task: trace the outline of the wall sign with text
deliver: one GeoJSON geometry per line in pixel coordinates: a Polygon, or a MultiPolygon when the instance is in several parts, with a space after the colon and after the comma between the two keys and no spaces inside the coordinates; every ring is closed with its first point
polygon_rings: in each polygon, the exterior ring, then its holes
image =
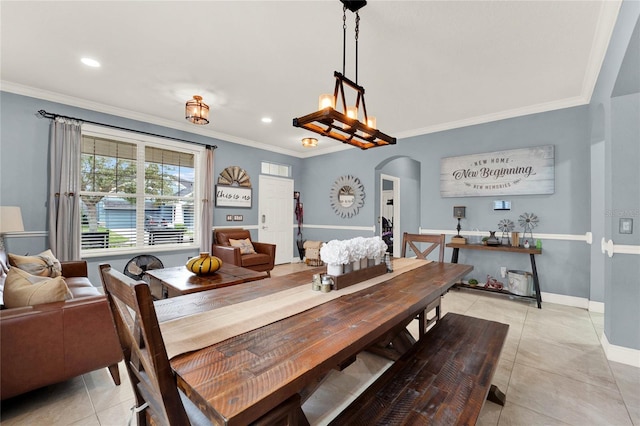
{"type": "Polygon", "coordinates": [[[445,158],[441,159],[440,188],[441,197],[487,196],[537,194],[553,194],[555,190],[554,153],[554,145],[543,146],[445,158]]]}
{"type": "Polygon", "coordinates": [[[223,207],[251,208],[252,204],[252,188],[237,187],[233,186],[216,185],[216,207],[223,207]]]}

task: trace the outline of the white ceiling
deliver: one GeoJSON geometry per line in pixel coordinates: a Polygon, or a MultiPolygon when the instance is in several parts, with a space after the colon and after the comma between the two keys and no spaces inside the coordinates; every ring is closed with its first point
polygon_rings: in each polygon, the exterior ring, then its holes
{"type": "MultiPolygon", "coordinates": [[[[338,0],[306,1],[42,1],[1,1],[1,90],[13,92],[118,115],[301,157],[316,155],[345,148],[339,142],[321,137],[317,149],[302,148],[300,141],[311,132],[292,127],[292,119],[315,111],[319,94],[333,92],[333,70],[342,71],[342,5],[338,0]],[[184,103],[197,93],[211,106],[211,124],[199,127],[184,121],[184,103]],[[100,60],[102,67],[94,70],[79,63],[84,55],[100,60]],[[273,118],[271,125],[260,122],[263,115],[273,118]]],[[[620,8],[620,1],[383,1],[371,0],[360,12],[359,83],[365,87],[368,113],[376,116],[379,130],[399,138],[588,103],[620,8]]],[[[354,79],[354,15],[347,10],[347,77],[354,79]]]]}

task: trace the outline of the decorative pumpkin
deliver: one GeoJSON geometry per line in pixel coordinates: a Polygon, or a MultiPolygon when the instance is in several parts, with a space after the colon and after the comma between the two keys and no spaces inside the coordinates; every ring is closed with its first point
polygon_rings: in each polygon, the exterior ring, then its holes
{"type": "Polygon", "coordinates": [[[187,269],[192,272],[198,275],[209,275],[214,273],[219,270],[222,265],[221,259],[215,256],[211,256],[209,252],[202,252],[199,256],[189,259],[186,265],[187,269]]]}

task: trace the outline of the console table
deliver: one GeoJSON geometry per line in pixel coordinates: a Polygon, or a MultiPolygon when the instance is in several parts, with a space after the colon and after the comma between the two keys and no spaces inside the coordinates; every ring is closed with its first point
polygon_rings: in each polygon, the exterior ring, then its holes
{"type": "Polygon", "coordinates": [[[533,299],[537,301],[538,308],[541,308],[541,299],[540,288],[535,259],[535,255],[542,254],[542,249],[533,248],[516,247],[504,245],[492,246],[476,244],[463,244],[449,243],[445,246],[453,249],[451,263],[458,263],[459,249],[470,250],[479,250],[491,252],[504,252],[529,254],[531,265],[535,292],[535,296],[522,296],[514,294],[506,290],[492,290],[481,287],[476,287],[463,284],[456,284],[456,286],[477,290],[487,291],[504,294],[517,297],[533,299]]]}

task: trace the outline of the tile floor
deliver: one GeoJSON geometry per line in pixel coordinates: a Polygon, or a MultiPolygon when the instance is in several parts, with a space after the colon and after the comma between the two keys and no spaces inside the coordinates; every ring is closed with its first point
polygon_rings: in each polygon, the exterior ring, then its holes
{"type": "MultiPolygon", "coordinates": [[[[504,408],[486,401],[478,425],[640,425],[640,369],[609,361],[605,357],[599,341],[603,328],[603,315],[591,313],[582,309],[544,303],[541,311],[528,302],[454,289],[443,298],[443,312],[455,312],[498,321],[510,324],[510,330],[494,382],[508,397],[504,408]]],[[[0,420],[1,425],[128,425],[133,397],[123,364],[121,366],[122,386],[114,386],[106,369],[97,371],[2,402],[0,420]]],[[[387,367],[389,361],[364,352],[356,362],[341,372],[332,372],[318,390],[304,404],[303,409],[313,425],[325,424],[363,388],[387,367]]],[[[272,275],[283,275],[306,267],[302,264],[279,265],[272,275]]]]}

